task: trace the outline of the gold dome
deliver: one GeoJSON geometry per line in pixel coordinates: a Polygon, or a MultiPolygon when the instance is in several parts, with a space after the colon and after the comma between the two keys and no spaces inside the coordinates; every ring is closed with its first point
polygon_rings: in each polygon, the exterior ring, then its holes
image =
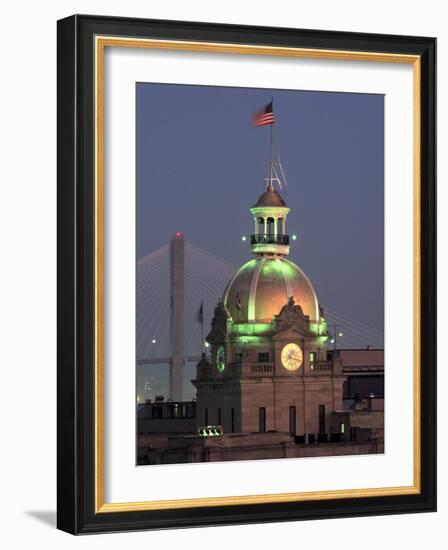
{"type": "Polygon", "coordinates": [[[224,304],[230,313],[234,322],[247,322],[270,323],[275,315],[279,314],[282,308],[292,296],[296,304],[300,305],[305,315],[309,316],[311,322],[319,322],[319,306],[316,293],[309,279],[297,265],[283,257],[275,258],[261,256],[248,262],[242,266],[228,285],[223,298],[224,304]],[[238,302],[241,306],[239,310],[237,306],[238,302]]]}

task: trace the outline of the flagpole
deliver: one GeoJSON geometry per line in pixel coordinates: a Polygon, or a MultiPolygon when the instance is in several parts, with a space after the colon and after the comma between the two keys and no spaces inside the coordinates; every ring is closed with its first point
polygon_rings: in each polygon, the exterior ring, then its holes
{"type": "Polygon", "coordinates": [[[269,187],[272,187],[272,156],[273,136],[273,124],[271,124],[270,127],[270,151],[269,170],[269,187]]]}
{"type": "Polygon", "coordinates": [[[202,300],[201,304],[196,316],[196,320],[200,321],[201,327],[201,341],[200,346],[201,354],[205,354],[204,328],[204,301],[202,300]]]}
{"type": "MultiPolygon", "coordinates": [[[[269,187],[272,188],[272,166],[273,146],[273,123],[271,123],[270,126],[270,150],[269,171],[269,187]]],[[[273,111],[273,97],[271,94],[271,103],[272,113],[273,111]]]]}
{"type": "Polygon", "coordinates": [[[239,331],[239,313],[241,306],[240,298],[239,297],[239,292],[236,297],[236,305],[237,309],[236,316],[236,330],[237,328],[236,335],[236,342],[238,345],[239,331]]]}
{"type": "Polygon", "coordinates": [[[238,346],[239,332],[239,309],[237,309],[237,331],[236,342],[238,346]]]}
{"type": "Polygon", "coordinates": [[[201,324],[201,353],[205,353],[205,349],[204,332],[204,315],[202,315],[201,324]]]}
{"type": "Polygon", "coordinates": [[[201,306],[201,352],[204,353],[205,353],[205,349],[204,332],[204,302],[202,299],[201,306]]]}

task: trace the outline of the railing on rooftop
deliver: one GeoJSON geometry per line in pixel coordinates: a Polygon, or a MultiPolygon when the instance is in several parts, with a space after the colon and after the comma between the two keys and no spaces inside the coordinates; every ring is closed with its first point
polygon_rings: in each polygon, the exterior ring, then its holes
{"type": "Polygon", "coordinates": [[[251,364],[251,373],[261,374],[272,373],[273,371],[273,364],[272,362],[266,363],[262,362],[264,363],[255,363],[251,364]]]}
{"type": "Polygon", "coordinates": [[[283,234],[272,235],[270,234],[251,234],[251,244],[270,244],[289,245],[289,235],[283,234]]]}
{"type": "Polygon", "coordinates": [[[322,375],[331,374],[333,365],[332,361],[321,361],[310,364],[310,369],[314,374],[318,375],[322,375]]]}

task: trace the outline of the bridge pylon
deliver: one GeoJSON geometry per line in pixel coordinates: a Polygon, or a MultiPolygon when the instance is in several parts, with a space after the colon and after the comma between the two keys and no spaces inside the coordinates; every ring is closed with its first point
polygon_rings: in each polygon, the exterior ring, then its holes
{"type": "Polygon", "coordinates": [[[174,401],[182,401],[183,387],[183,371],[185,364],[184,335],[185,299],[185,244],[183,236],[180,232],[177,232],[170,242],[170,280],[171,290],[170,294],[171,298],[170,309],[170,337],[171,355],[169,379],[169,391],[170,399],[174,401]]]}

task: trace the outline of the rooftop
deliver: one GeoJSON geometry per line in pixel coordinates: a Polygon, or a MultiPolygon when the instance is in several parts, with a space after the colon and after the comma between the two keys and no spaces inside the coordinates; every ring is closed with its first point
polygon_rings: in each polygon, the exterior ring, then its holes
{"type": "Polygon", "coordinates": [[[271,186],[269,186],[265,192],[260,195],[257,202],[254,206],[254,208],[261,207],[286,207],[286,203],[278,191],[271,186]]]}

